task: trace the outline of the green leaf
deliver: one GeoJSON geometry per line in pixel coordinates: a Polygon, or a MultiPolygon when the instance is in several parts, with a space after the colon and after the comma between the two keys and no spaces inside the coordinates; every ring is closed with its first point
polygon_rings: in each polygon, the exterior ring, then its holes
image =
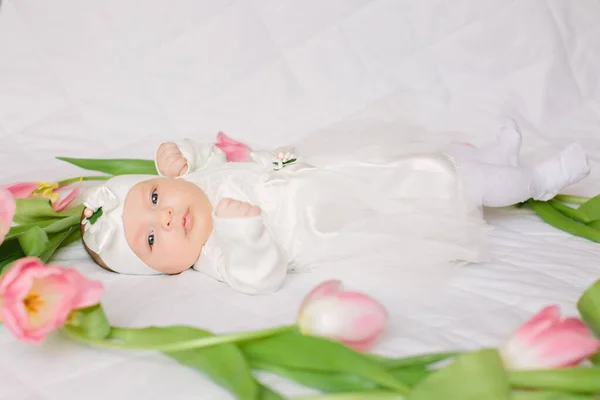
{"type": "Polygon", "coordinates": [[[18,236],[32,228],[37,226],[44,229],[58,221],[54,219],[39,221],[37,222],[20,225],[15,226],[11,227],[5,238],[5,240],[16,238],[18,236]]]}
{"type": "Polygon", "coordinates": [[[112,175],[137,174],[143,174],[158,175],[156,169],[154,160],[132,159],[87,159],[77,158],[57,157],[57,159],[70,163],[83,169],[97,171],[112,175]]]}
{"type": "Polygon", "coordinates": [[[71,216],[65,216],[59,219],[57,218],[48,219],[22,225],[13,226],[6,235],[5,240],[15,238],[32,228],[37,226],[43,229],[48,234],[56,233],[71,227],[78,227],[80,222],[80,215],[73,215],[71,216]]]}
{"type": "MultiPolygon", "coordinates": [[[[384,389],[383,387],[370,380],[355,375],[344,373],[326,372],[302,369],[297,369],[251,361],[251,367],[254,369],[267,371],[305,386],[329,393],[356,391],[379,391],[384,389]]],[[[416,365],[397,369],[390,371],[395,378],[409,386],[415,385],[431,373],[425,367],[416,365]]]]}
{"type": "Polygon", "coordinates": [[[260,394],[258,398],[258,399],[263,400],[285,400],[285,397],[276,392],[265,384],[259,383],[260,389],[260,394]]]}
{"type": "Polygon", "coordinates": [[[26,198],[16,199],[16,210],[13,221],[18,224],[23,224],[34,223],[43,220],[61,217],[52,207],[49,199],[40,197],[36,197],[34,198],[26,198]]]}
{"type": "Polygon", "coordinates": [[[81,240],[81,232],[79,228],[74,228],[67,238],[60,244],[60,248],[66,247],[66,246],[70,244],[81,240]]]}
{"type": "Polygon", "coordinates": [[[46,233],[39,226],[34,226],[19,236],[18,235],[18,240],[21,247],[23,251],[26,256],[31,256],[38,257],[44,250],[48,241],[48,237],[46,233]]]}
{"type": "Polygon", "coordinates": [[[596,219],[596,220],[589,221],[586,225],[591,228],[595,229],[600,230],[600,219],[596,219]]]}
{"type": "Polygon", "coordinates": [[[573,208],[555,200],[549,200],[548,203],[556,210],[560,212],[564,215],[574,220],[584,223],[590,222],[590,219],[587,214],[579,209],[573,208]]]}
{"type": "Polygon", "coordinates": [[[582,319],[590,329],[594,332],[596,336],[600,337],[600,280],[596,280],[591,286],[587,288],[577,302],[577,307],[582,319]]]}
{"type": "Polygon", "coordinates": [[[69,228],[71,229],[58,233],[51,237],[46,244],[45,247],[39,256],[39,257],[44,263],[48,263],[53,254],[54,254],[69,237],[73,232],[75,230],[77,234],[79,231],[73,228],[69,228]]]}
{"type": "Polygon", "coordinates": [[[411,366],[421,366],[435,363],[455,357],[460,353],[452,352],[443,352],[441,353],[434,353],[398,358],[394,358],[373,354],[366,354],[366,356],[372,359],[382,366],[388,369],[393,369],[411,366]]]}
{"type": "Polygon", "coordinates": [[[262,339],[252,340],[238,344],[248,359],[252,362],[259,362],[270,365],[298,369],[338,373],[343,372],[356,375],[373,381],[384,387],[392,389],[405,394],[410,392],[410,388],[398,381],[384,368],[362,354],[347,347],[335,341],[323,338],[311,336],[306,336],[296,332],[288,332],[272,336],[262,339]]]}
{"type": "Polygon", "coordinates": [[[14,261],[20,258],[25,257],[25,255],[18,241],[15,237],[14,239],[6,240],[0,244],[0,273],[10,264],[14,261]]]}
{"type": "MultiPolygon", "coordinates": [[[[257,399],[262,389],[254,377],[248,364],[242,353],[235,344],[221,344],[216,346],[171,352],[162,352],[166,355],[186,366],[202,371],[216,383],[233,393],[237,399],[257,399]]],[[[211,332],[187,326],[172,326],[170,327],[150,327],[137,329],[117,328],[112,328],[110,338],[120,340],[130,344],[148,345],[169,343],[214,336],[211,332]]]]}
{"type": "Polygon", "coordinates": [[[579,207],[579,211],[585,215],[589,220],[593,220],[600,219],[600,194],[587,201],[579,207]]]}
{"type": "Polygon", "coordinates": [[[344,373],[326,372],[302,369],[297,369],[258,362],[251,361],[252,368],[269,372],[303,385],[309,387],[325,392],[340,392],[357,391],[380,390],[380,386],[370,380],[354,375],[344,373]]]}
{"type": "Polygon", "coordinates": [[[595,355],[590,358],[590,360],[596,367],[600,367],[600,353],[596,353],[595,355]]]}
{"type": "Polygon", "coordinates": [[[5,269],[9,266],[15,261],[25,256],[21,248],[16,240],[3,242],[0,248],[0,273],[4,272],[5,269]]]}
{"type": "Polygon", "coordinates": [[[576,393],[600,393],[600,368],[577,367],[563,369],[534,371],[512,371],[508,373],[508,378],[511,385],[516,388],[532,388],[548,390],[565,391],[576,393]]]}
{"type": "Polygon", "coordinates": [[[456,400],[510,400],[510,390],[506,374],[497,351],[493,350],[483,350],[464,354],[457,357],[455,361],[431,374],[417,385],[407,400],[428,400],[433,399],[456,400]]]}
{"type": "Polygon", "coordinates": [[[592,396],[577,394],[561,392],[535,391],[531,391],[519,392],[515,393],[511,396],[511,400],[581,400],[592,399],[592,396]]]}
{"type": "Polygon", "coordinates": [[[74,216],[70,216],[54,221],[50,221],[52,223],[43,228],[46,233],[50,234],[60,232],[67,229],[74,227],[78,227],[80,223],[80,216],[76,215],[72,215],[74,216]]]}
{"type": "Polygon", "coordinates": [[[96,304],[96,305],[75,311],[72,315],[69,324],[81,334],[92,339],[105,339],[110,333],[111,327],[101,304],[96,304]]]}
{"type": "Polygon", "coordinates": [[[403,395],[398,393],[381,391],[377,392],[373,391],[369,391],[367,392],[336,393],[334,394],[320,395],[301,397],[296,397],[292,400],[406,400],[406,397],[403,395]]]}
{"type": "Polygon", "coordinates": [[[71,207],[60,212],[57,214],[61,217],[76,216],[80,218],[85,208],[84,204],[74,205],[72,203],[71,207]]]}
{"type": "Polygon", "coordinates": [[[433,372],[424,366],[415,365],[396,369],[390,370],[391,374],[397,379],[402,382],[412,387],[418,384],[433,372]]]}
{"type": "Polygon", "coordinates": [[[568,195],[559,194],[552,199],[564,203],[577,205],[581,205],[585,203],[590,200],[590,198],[582,196],[568,195]]]}
{"type": "Polygon", "coordinates": [[[584,238],[596,242],[600,242],[600,231],[583,224],[577,222],[558,211],[546,202],[531,200],[529,200],[529,204],[542,220],[556,228],[576,236],[584,238]]]}

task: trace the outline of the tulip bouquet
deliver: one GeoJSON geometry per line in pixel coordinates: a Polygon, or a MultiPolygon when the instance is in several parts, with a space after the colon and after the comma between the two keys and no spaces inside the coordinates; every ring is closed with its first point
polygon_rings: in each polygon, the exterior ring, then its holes
{"type": "MultiPolygon", "coordinates": [[[[43,342],[48,335],[62,335],[84,346],[115,348],[125,351],[157,351],[186,367],[195,369],[226,389],[237,399],[278,400],[285,397],[257,379],[254,372],[267,371],[317,390],[320,394],[310,398],[326,400],[378,399],[545,400],[599,398],[600,391],[600,280],[586,289],[578,303],[579,316],[563,318],[555,305],[545,307],[496,347],[477,350],[422,354],[399,358],[370,353],[385,328],[388,317],[386,310],[376,299],[365,294],[345,289],[340,281],[325,281],[309,292],[299,306],[296,324],[253,331],[218,334],[196,327],[180,325],[176,326],[133,328],[113,326],[101,303],[104,288],[101,282],[89,280],[75,269],[52,264],[50,260],[57,249],[80,238],[79,225],[83,206],[75,203],[81,181],[106,179],[119,174],[156,174],[154,163],[148,160],[97,160],[60,158],[82,168],[106,174],[69,179],[55,183],[21,183],[0,188],[0,317],[3,327],[21,341],[35,345],[43,342]]],[[[587,199],[570,196],[560,196],[548,202],[528,202],[545,221],[572,234],[600,242],[596,229],[600,226],[600,198],[587,199]],[[566,204],[581,204],[578,209],[566,204]]],[[[248,146],[219,134],[216,145],[224,151],[229,161],[246,161],[250,150],[248,146]]]]}

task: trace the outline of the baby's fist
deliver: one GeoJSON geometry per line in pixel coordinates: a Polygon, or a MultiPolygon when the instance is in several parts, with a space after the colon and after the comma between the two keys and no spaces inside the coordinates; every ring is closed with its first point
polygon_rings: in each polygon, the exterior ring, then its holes
{"type": "Polygon", "coordinates": [[[162,175],[173,178],[183,175],[188,169],[187,161],[183,156],[177,145],[171,142],[164,143],[159,146],[156,157],[158,170],[162,175]]]}
{"type": "Polygon", "coordinates": [[[238,218],[253,217],[261,215],[261,210],[258,206],[254,206],[249,203],[236,200],[229,198],[225,198],[220,201],[217,206],[215,212],[215,216],[223,218],[238,218]]]}

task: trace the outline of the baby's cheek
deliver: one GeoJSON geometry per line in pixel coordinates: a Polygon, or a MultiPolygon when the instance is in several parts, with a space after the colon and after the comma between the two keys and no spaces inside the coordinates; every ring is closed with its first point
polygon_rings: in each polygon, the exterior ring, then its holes
{"type": "Polygon", "coordinates": [[[160,264],[164,266],[161,272],[170,273],[179,273],[185,271],[195,264],[198,258],[198,252],[192,242],[183,238],[174,235],[169,237],[169,241],[165,240],[161,249],[160,258],[160,264]]]}

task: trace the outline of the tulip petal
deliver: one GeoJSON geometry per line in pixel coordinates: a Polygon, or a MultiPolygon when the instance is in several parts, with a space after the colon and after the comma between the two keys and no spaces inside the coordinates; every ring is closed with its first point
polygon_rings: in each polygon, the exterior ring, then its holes
{"type": "Polygon", "coordinates": [[[52,207],[56,212],[60,212],[66,209],[78,195],[80,191],[80,187],[76,187],[76,188],[69,192],[69,194],[61,200],[57,202],[52,204],[52,207]]]}
{"type": "Polygon", "coordinates": [[[16,210],[16,202],[12,194],[8,190],[0,188],[0,243],[3,242],[6,235],[10,229],[16,210]]]}
{"type": "Polygon", "coordinates": [[[534,340],[536,336],[554,324],[560,322],[560,311],[558,305],[552,305],[544,308],[526,322],[515,332],[515,336],[519,338],[519,340],[528,341],[534,340]]]}
{"type": "Polygon", "coordinates": [[[317,299],[343,290],[343,283],[339,280],[329,280],[321,283],[311,290],[305,297],[303,301],[300,306],[300,315],[307,304],[317,299]]]}
{"type": "Polygon", "coordinates": [[[65,275],[69,281],[71,286],[77,289],[77,295],[73,302],[73,308],[78,309],[88,307],[99,303],[104,293],[104,289],[103,284],[99,281],[90,280],[83,275],[79,270],[72,268],[67,271],[65,275]]]}
{"type": "Polygon", "coordinates": [[[241,142],[235,140],[229,137],[222,132],[219,132],[215,144],[215,146],[222,150],[226,156],[226,160],[230,162],[247,162],[250,158],[251,148],[247,145],[241,142]]]}
{"type": "Polygon", "coordinates": [[[2,307],[0,310],[0,317],[4,326],[18,338],[23,337],[24,334],[23,327],[27,326],[28,321],[28,317],[23,303],[10,300],[3,300],[2,307]]]}
{"type": "Polygon", "coordinates": [[[332,295],[346,306],[351,311],[354,318],[351,325],[342,337],[345,340],[363,340],[377,335],[383,331],[388,317],[386,309],[376,300],[364,294],[353,292],[340,292],[332,295]]]}
{"type": "Polygon", "coordinates": [[[575,333],[567,331],[563,331],[557,333],[552,336],[548,335],[547,339],[537,344],[536,348],[545,368],[554,368],[565,367],[575,365],[595,354],[600,348],[600,341],[592,337],[583,337],[575,333]]]}
{"type": "Polygon", "coordinates": [[[575,318],[570,317],[565,319],[554,326],[564,330],[568,330],[572,332],[576,333],[585,337],[588,337],[592,336],[592,331],[581,319],[575,318]]]}
{"type": "Polygon", "coordinates": [[[3,188],[8,190],[15,198],[26,198],[30,197],[33,193],[39,186],[39,184],[34,182],[22,182],[20,183],[3,186],[3,188]]]}
{"type": "Polygon", "coordinates": [[[244,144],[231,138],[223,132],[219,132],[217,136],[217,144],[244,144]]]}
{"type": "Polygon", "coordinates": [[[39,269],[40,264],[40,260],[35,257],[24,257],[14,262],[10,268],[4,273],[0,282],[0,297],[4,299],[9,298],[23,297],[31,288],[34,277],[42,277],[51,273],[51,271],[46,269],[39,269]]]}
{"type": "Polygon", "coordinates": [[[345,341],[344,344],[353,349],[360,352],[365,352],[370,350],[380,337],[382,333],[378,333],[359,341],[345,341]]]}

